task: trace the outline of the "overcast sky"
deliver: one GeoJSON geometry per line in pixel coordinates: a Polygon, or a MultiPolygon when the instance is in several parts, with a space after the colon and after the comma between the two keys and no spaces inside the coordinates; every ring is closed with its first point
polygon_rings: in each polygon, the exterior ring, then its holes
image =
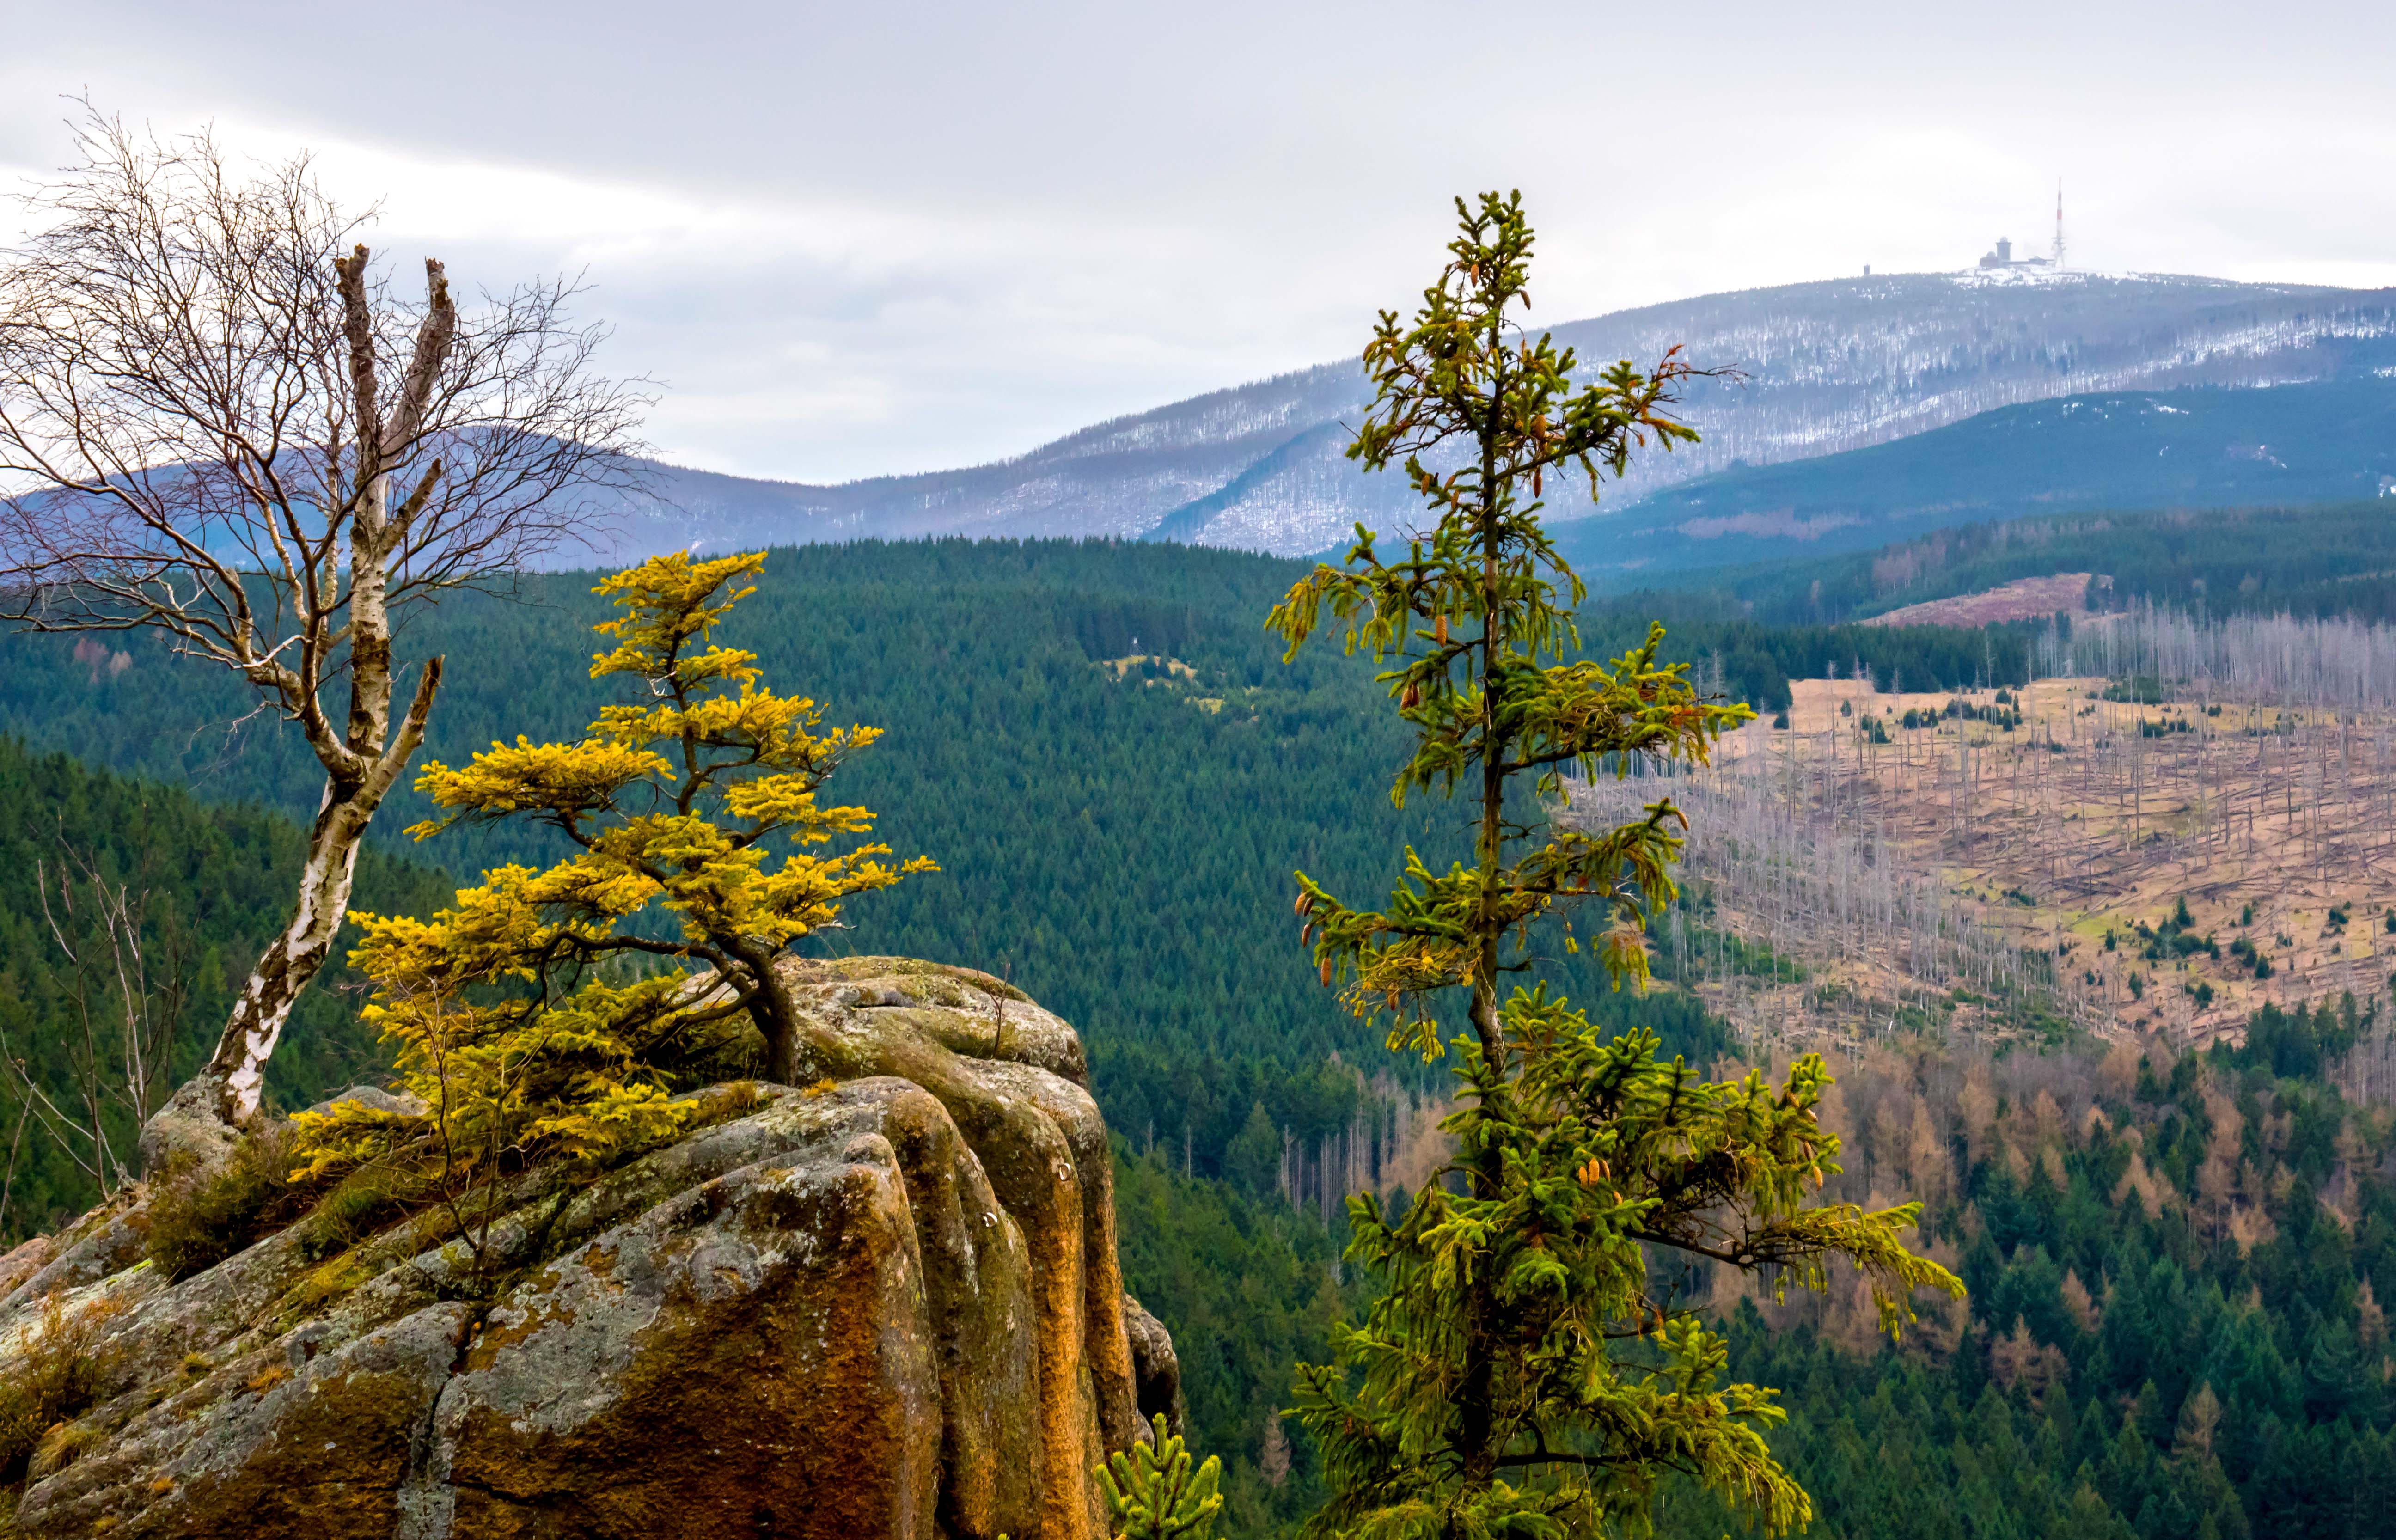
{"type": "Polygon", "coordinates": [[[2043,250],[2060,176],[2074,260],[2089,266],[2377,286],[2396,284],[2396,7],[2380,0],[2253,4],[1725,4],[1671,7],[1212,1],[1204,5],[517,4],[0,0],[0,176],[39,175],[65,159],[71,94],[166,132],[210,122],[233,148],[270,155],[308,145],[344,198],[385,203],[379,240],[398,256],[442,255],[456,277],[499,286],[536,272],[588,269],[591,312],[617,325],[611,363],[668,386],[649,436],[670,458],[743,473],[822,482],[1013,455],[1092,420],[1355,352],[1378,306],[1404,306],[1436,268],[1451,193],[1519,185],[1542,235],[1534,295],[1551,321],[1713,291],[1880,271],[1963,268],[2002,233],[2043,250]]]}

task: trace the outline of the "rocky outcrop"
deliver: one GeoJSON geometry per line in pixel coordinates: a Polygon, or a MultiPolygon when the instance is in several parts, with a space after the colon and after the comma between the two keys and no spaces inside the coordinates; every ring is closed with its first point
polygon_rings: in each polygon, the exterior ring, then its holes
{"type": "Polygon", "coordinates": [[[1185,1408],[1181,1390],[1179,1363],[1167,1329],[1135,1299],[1125,1296],[1125,1322],[1133,1363],[1137,1400],[1140,1415],[1144,1422],[1162,1414],[1166,1419],[1167,1432],[1176,1435],[1182,1434],[1185,1408]]]}
{"type": "Polygon", "coordinates": [[[38,1450],[14,1519],[23,1535],[392,1537],[396,1540],[514,1536],[1038,1536],[1066,1540],[1104,1533],[1092,1467],[1139,1436],[1144,1412],[1178,1413],[1178,1373],[1165,1329],[1125,1299],[1115,1255],[1109,1148],[1072,1029],[993,977],[898,959],[790,964],[806,1011],[813,1084],[707,1092],[717,1122],[584,1185],[528,1173],[484,1237],[427,1215],[331,1255],[303,1223],[173,1285],[126,1254],[139,1206],[22,1256],[0,1327],[0,1366],[69,1323],[87,1339],[104,1381],[101,1403],[38,1450]]]}

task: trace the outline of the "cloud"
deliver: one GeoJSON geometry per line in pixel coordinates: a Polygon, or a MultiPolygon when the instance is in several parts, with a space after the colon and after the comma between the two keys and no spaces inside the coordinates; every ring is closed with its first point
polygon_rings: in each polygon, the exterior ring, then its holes
{"type": "Polygon", "coordinates": [[[1856,272],[1966,266],[2000,233],[2042,247],[2057,176],[2066,179],[2075,258],[2089,266],[2396,285],[2396,143],[2374,73],[2396,35],[2384,6],[2296,1],[2258,31],[2242,7],[2030,0],[2007,7],[1715,6],[1698,21],[1558,3],[1498,6],[1469,38],[1450,7],[1425,4],[1138,7],[1037,0],[1015,7],[724,3],[697,8],[587,0],[566,25],[553,6],[430,0],[401,16],[296,4],[91,0],[27,10],[0,70],[0,166],[48,166],[64,153],[59,95],[88,88],[100,105],[171,131],[212,119],[228,139],[267,154],[309,144],[337,188],[386,207],[379,238],[400,254],[436,247],[457,271],[499,285],[539,272],[588,271],[592,311],[618,325],[612,363],[669,385],[651,434],[673,458],[750,473],[819,481],[960,464],[1016,453],[1092,420],[1354,352],[1378,307],[1406,305],[1436,263],[1450,194],[1485,185],[1523,187],[1542,232],[1537,314],[1553,321],[1698,293],[1856,272]]]}

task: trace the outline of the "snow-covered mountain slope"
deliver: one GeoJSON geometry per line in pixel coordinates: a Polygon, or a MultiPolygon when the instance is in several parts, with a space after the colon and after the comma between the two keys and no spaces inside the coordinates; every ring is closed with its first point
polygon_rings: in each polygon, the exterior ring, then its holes
{"type": "MultiPolygon", "coordinates": [[[[1624,356],[1647,365],[1676,344],[1699,366],[1737,371],[1742,378],[1699,381],[1684,410],[1705,442],[1669,457],[1650,456],[1605,497],[1609,507],[1711,471],[1800,459],[1899,439],[2007,405],[2096,392],[2197,385],[2255,386],[2328,378],[2396,365],[2396,292],[2240,284],[2194,277],[1973,274],[1883,275],[1724,294],[1628,311],[1554,327],[1589,366],[1624,356]]],[[[1341,450],[1368,394],[1359,367],[1347,362],[1285,375],[1098,424],[1007,461],[951,471],[812,487],[660,467],[656,498],[626,511],[618,551],[935,535],[1158,538],[1296,554],[1331,547],[1357,519],[1389,530],[1406,523],[1414,507],[1397,475],[1363,476],[1341,450]]],[[[1584,511],[1556,498],[1558,519],[1584,511]]]]}

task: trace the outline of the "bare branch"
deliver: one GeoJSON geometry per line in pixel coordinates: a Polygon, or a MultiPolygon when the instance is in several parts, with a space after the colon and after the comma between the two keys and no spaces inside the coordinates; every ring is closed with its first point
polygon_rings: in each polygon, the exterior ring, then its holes
{"type": "Polygon", "coordinates": [[[427,658],[402,721],[392,722],[399,614],[449,588],[487,585],[571,543],[588,544],[639,478],[635,428],[650,398],[645,382],[610,380],[594,368],[605,331],[571,318],[579,279],[540,280],[460,304],[441,261],[426,259],[420,294],[394,285],[360,236],[364,223],[323,192],[306,155],[256,167],[234,164],[206,131],[162,140],[89,110],[78,129],[80,163],[25,198],[29,238],[0,257],[0,617],[38,631],[158,630],[177,654],[235,672],[302,736],[325,770],[326,789],[290,924],[257,965],[206,1073],[234,1089],[216,1098],[216,1115],[239,1120],[253,1110],[260,1070],[297,995],[321,965],[345,911],[358,841],[420,741],[440,674],[427,658]]]}

